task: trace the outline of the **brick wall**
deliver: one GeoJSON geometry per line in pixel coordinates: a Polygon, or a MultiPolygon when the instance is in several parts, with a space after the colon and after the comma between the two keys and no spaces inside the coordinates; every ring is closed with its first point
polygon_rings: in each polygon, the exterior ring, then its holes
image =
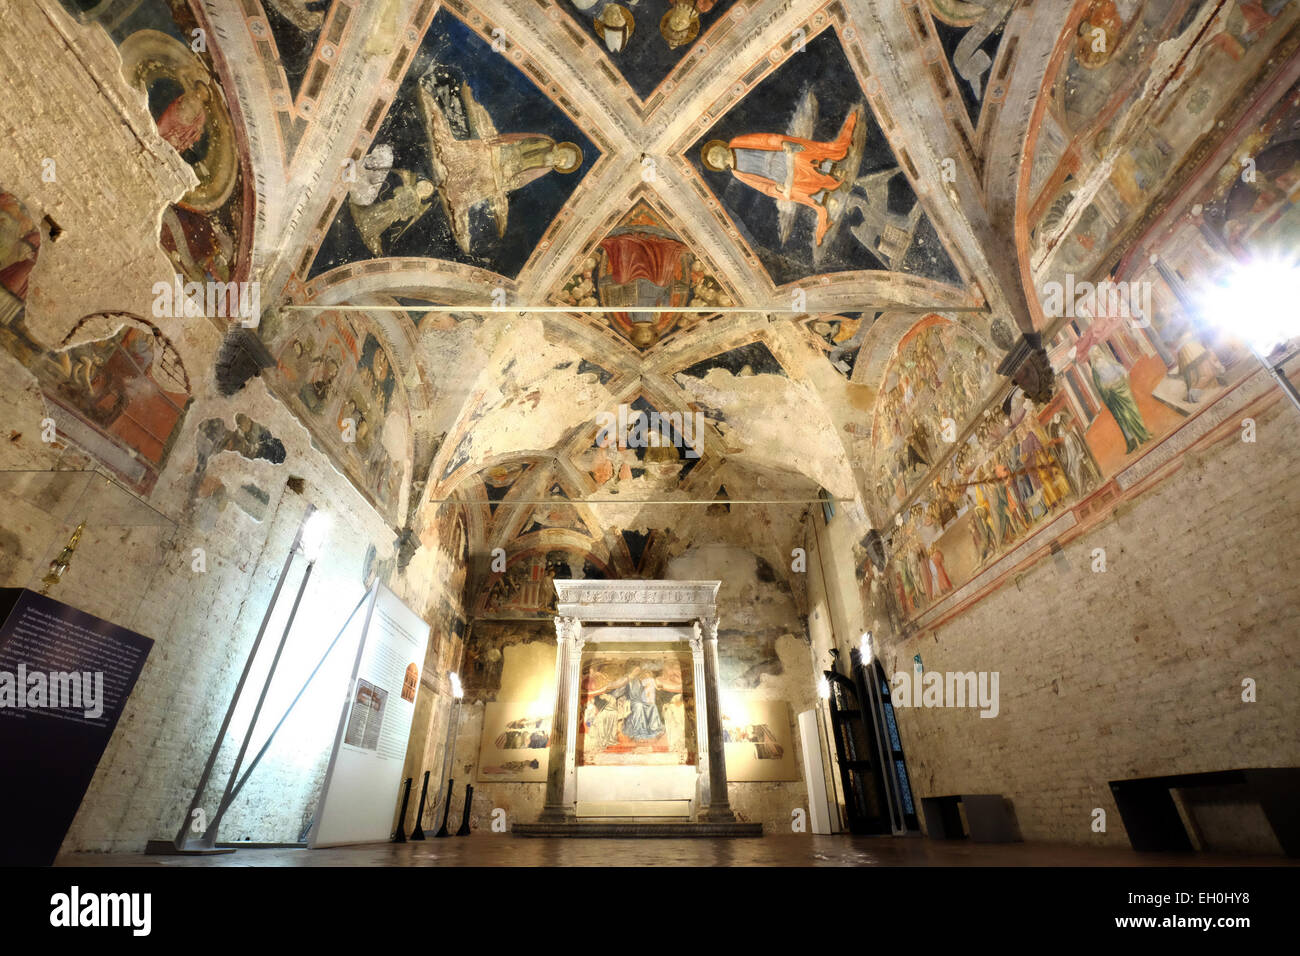
{"type": "Polygon", "coordinates": [[[1300,668],[1295,653],[1300,617],[1300,489],[1294,468],[1300,451],[1300,414],[1273,389],[1270,408],[1245,408],[1257,421],[1258,442],[1243,443],[1236,418],[1173,464],[1173,474],[1119,508],[1114,516],[1065,544],[1061,559],[1041,559],[934,632],[888,643],[882,656],[887,672],[912,668],[912,655],[920,653],[926,671],[999,671],[1000,714],[982,719],[974,709],[899,709],[899,725],[916,796],[994,792],[1010,797],[1025,839],[1127,847],[1127,838],[1107,785],[1112,779],[1257,766],[1300,765],[1300,668]],[[1107,814],[1107,832],[1092,832],[1092,811],[1100,806],[1107,814]],[[1257,703],[1242,702],[1243,678],[1257,682],[1257,703]],[[1094,573],[1091,559],[1095,548],[1106,549],[1107,571],[1094,573]]]}

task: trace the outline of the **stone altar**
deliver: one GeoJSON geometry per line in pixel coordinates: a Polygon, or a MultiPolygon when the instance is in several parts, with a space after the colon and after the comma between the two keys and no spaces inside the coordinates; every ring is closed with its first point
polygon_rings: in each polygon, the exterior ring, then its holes
{"type": "Polygon", "coordinates": [[[729,804],[719,698],[716,599],[719,581],[612,581],[556,580],[557,604],[556,694],[551,736],[545,803],[537,824],[516,824],[515,833],[527,836],[760,836],[761,824],[738,823],[729,804]],[[648,644],[670,646],[683,642],[690,648],[696,748],[694,766],[583,766],[578,761],[578,747],[583,649],[592,644],[611,647],[648,644]]]}

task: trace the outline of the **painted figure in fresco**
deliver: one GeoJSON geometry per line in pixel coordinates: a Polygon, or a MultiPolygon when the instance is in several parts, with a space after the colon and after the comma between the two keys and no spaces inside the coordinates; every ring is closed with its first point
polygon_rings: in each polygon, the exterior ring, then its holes
{"type": "MultiPolygon", "coordinates": [[[[990,36],[1001,29],[1010,15],[1016,0],[984,0],[982,15],[963,36],[953,54],[953,64],[955,71],[970,85],[976,101],[982,98],[983,75],[990,69],[992,62],[988,54],[980,48],[990,36]]],[[[968,9],[973,5],[965,3],[960,5],[968,9]]],[[[932,2],[932,9],[938,5],[932,2]]]]}
{"type": "Polygon", "coordinates": [[[698,36],[700,28],[699,14],[693,3],[677,0],[660,20],[660,31],[671,50],[693,41],[698,36]]]}
{"type": "Polygon", "coordinates": [[[626,698],[620,700],[609,694],[601,694],[589,701],[584,716],[588,745],[599,751],[618,743],[619,723],[631,710],[626,698]]]}
{"type": "Polygon", "coordinates": [[[334,385],[340,370],[340,360],[334,353],[337,349],[328,347],[313,361],[308,380],[299,391],[299,397],[308,410],[315,414],[322,413],[333,391],[334,385]]]}
{"type": "Polygon", "coordinates": [[[156,121],[158,132],[177,152],[183,154],[202,138],[211,106],[211,93],[206,85],[196,84],[176,98],[163,112],[156,121]]]}
{"type": "Polygon", "coordinates": [[[841,212],[835,195],[844,182],[847,171],[839,169],[837,163],[848,154],[861,112],[856,107],[847,116],[835,141],[823,142],[775,133],[753,133],[734,137],[731,141],[711,140],[702,147],[702,159],[706,168],[716,172],[727,170],[739,181],[775,199],[792,201],[813,209],[817,217],[815,240],[818,246],[841,212]]]}
{"type": "Polygon", "coordinates": [[[1094,0],[1080,23],[1077,33],[1076,58],[1080,65],[1088,69],[1097,69],[1109,62],[1120,41],[1124,23],[1113,0],[1094,0]]]}
{"type": "Polygon", "coordinates": [[[996,537],[990,513],[986,504],[978,503],[972,511],[970,526],[973,540],[980,564],[993,554],[996,549],[996,537]]]}
{"type": "Polygon", "coordinates": [[[1054,415],[1048,430],[1054,455],[1075,493],[1081,496],[1092,490],[1102,479],[1086,447],[1073,427],[1073,418],[1066,418],[1065,413],[1058,412],[1054,415]]]}
{"type": "Polygon", "coordinates": [[[1190,403],[1199,403],[1203,395],[1203,390],[1217,384],[1220,388],[1227,384],[1226,372],[1220,360],[1196,338],[1190,336],[1177,350],[1178,375],[1185,385],[1185,399],[1190,403]]]}
{"type": "Polygon", "coordinates": [[[652,740],[665,735],[665,727],[657,699],[657,684],[654,672],[638,664],[633,666],[626,676],[605,689],[603,694],[617,701],[626,701],[627,712],[621,723],[620,732],[622,736],[634,741],[652,740]]]}
{"type": "Polygon", "coordinates": [[[615,3],[608,3],[601,10],[599,15],[594,18],[593,27],[598,36],[610,52],[619,53],[625,48],[635,28],[635,21],[633,15],[627,8],[615,3]]]}
{"type": "Polygon", "coordinates": [[[942,551],[935,545],[930,547],[926,555],[929,569],[929,575],[934,584],[936,596],[945,594],[951,591],[953,586],[947,573],[942,551]]]}
{"type": "Polygon", "coordinates": [[[471,242],[470,209],[483,202],[496,224],[498,236],[505,236],[508,219],[508,194],[550,173],[570,174],[580,168],[584,159],[581,148],[573,142],[557,142],[547,135],[532,133],[499,134],[488,112],[475,100],[471,86],[461,82],[457,95],[449,93],[446,78],[434,66],[421,78],[418,95],[429,146],[430,161],[438,177],[439,195],[453,235],[462,251],[469,254],[471,242]],[[463,110],[470,138],[457,138],[442,102],[456,102],[463,110]]]}
{"type": "Polygon", "coordinates": [[[407,170],[397,169],[396,173],[400,181],[388,198],[365,205],[359,204],[351,194],[348,203],[351,215],[364,244],[374,257],[384,256],[393,243],[430,209],[434,200],[435,189],[432,183],[407,170]],[[384,238],[391,228],[400,225],[398,231],[385,243],[384,238]]]}
{"type": "Polygon", "coordinates": [[[669,751],[675,753],[684,751],[686,744],[686,718],[684,701],[682,694],[675,694],[664,707],[664,719],[669,751]]]}
{"type": "Polygon", "coordinates": [[[1126,453],[1130,453],[1152,438],[1145,425],[1131,388],[1128,374],[1124,367],[1111,356],[1107,349],[1099,344],[1093,346],[1088,353],[1088,359],[1095,388],[1121,430],[1126,444],[1126,453]]]}
{"type": "Polygon", "coordinates": [[[16,301],[12,304],[14,308],[26,298],[28,277],[35,263],[41,239],[39,230],[17,198],[6,192],[0,191],[0,286],[16,301]]]}
{"type": "Polygon", "coordinates": [[[159,241],[172,263],[188,280],[198,282],[215,281],[228,282],[231,278],[235,253],[235,241],[217,218],[192,212],[179,205],[172,205],[163,212],[159,241]]]}

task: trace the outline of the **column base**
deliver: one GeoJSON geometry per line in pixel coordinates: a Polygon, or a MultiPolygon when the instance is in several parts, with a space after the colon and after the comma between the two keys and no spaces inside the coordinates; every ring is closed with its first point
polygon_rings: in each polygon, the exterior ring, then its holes
{"type": "Polygon", "coordinates": [[[557,806],[547,806],[542,809],[538,819],[538,823],[576,823],[576,814],[573,807],[557,806]]]}
{"type": "Polygon", "coordinates": [[[699,822],[706,823],[732,823],[736,822],[736,817],[734,811],[728,806],[721,807],[708,807],[702,808],[698,815],[699,822]]]}

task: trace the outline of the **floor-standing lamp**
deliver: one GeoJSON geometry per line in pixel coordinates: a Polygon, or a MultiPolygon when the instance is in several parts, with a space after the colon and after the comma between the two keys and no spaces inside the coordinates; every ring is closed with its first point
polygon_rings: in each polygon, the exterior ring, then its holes
{"type": "Polygon", "coordinates": [[[448,676],[452,687],[453,701],[449,713],[449,720],[444,745],[438,798],[435,804],[435,820],[437,817],[438,807],[444,804],[444,793],[446,798],[442,811],[443,815],[441,825],[435,833],[435,837],[444,837],[449,836],[447,825],[449,815],[451,795],[449,788],[449,775],[455,754],[455,742],[458,735],[459,712],[463,695],[463,689],[457,672],[450,672],[448,676]]]}
{"type": "MultiPolygon", "coordinates": [[[[188,809],[173,842],[174,852],[189,854],[211,854],[235,851],[231,849],[219,849],[215,846],[220,820],[237,795],[236,783],[245,756],[307,585],[321,550],[329,520],[327,515],[309,504],[282,568],[255,639],[188,809]],[[204,793],[259,649],[271,616],[276,608],[287,573],[296,553],[305,556],[308,562],[279,642],[221,798],[212,816],[204,820],[201,807],[204,793]]],[[[159,852],[165,848],[152,841],[148,851],[159,852]]]]}

